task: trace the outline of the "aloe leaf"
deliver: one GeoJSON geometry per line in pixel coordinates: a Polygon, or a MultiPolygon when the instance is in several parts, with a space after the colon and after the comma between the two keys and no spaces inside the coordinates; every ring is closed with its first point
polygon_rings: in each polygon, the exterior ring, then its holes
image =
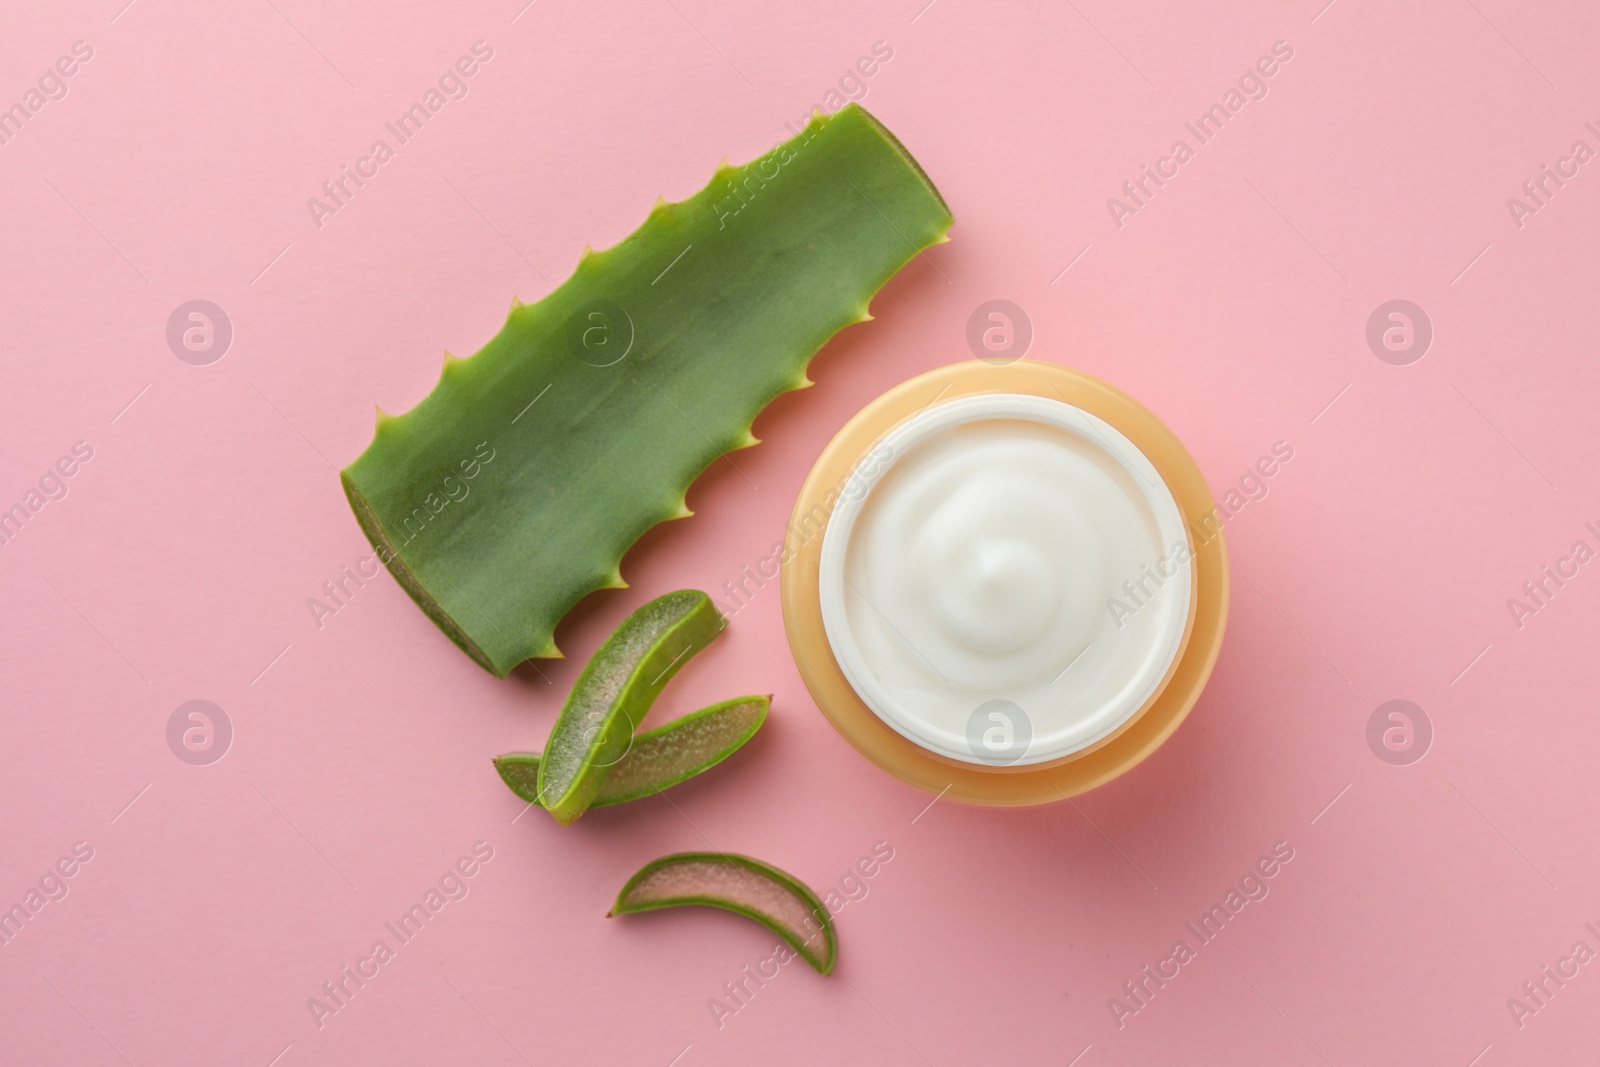
{"type": "MultiPolygon", "coordinates": [[[[712,705],[635,736],[631,749],[610,770],[588,807],[594,808],[626,802],[659,793],[717,765],[744,745],[764,723],[771,698],[764,696],[746,696],[712,705]]],[[[496,757],[493,764],[511,791],[530,803],[539,804],[537,777],[542,754],[535,752],[513,752],[496,757]]]]}
{"type": "Polygon", "coordinates": [[[831,973],[836,962],[837,942],[831,915],[816,894],[793,876],[761,861],[745,856],[721,853],[679,853],[654,860],[628,879],[609,915],[618,915],[683,905],[705,905],[732,911],[757,921],[784,939],[806,961],[823,975],[831,973]]]}
{"type": "Polygon", "coordinates": [[[685,590],[664,595],[638,608],[617,627],[589,661],[574,685],[551,732],[540,767],[535,795],[544,798],[545,806],[562,825],[570,824],[590,805],[610,771],[628,752],[637,727],[657,695],[687,659],[717,636],[726,624],[704,592],[685,590]]]}
{"type": "Polygon", "coordinates": [[[592,590],[623,586],[619,560],[645,531],[663,521],[687,516],[685,491],[710,462],[756,442],[749,429],[756,414],[778,394],[809,385],[805,370],[813,354],[844,325],[867,320],[870,297],[922,248],[944,241],[952,218],[935,188],[890,132],[856,105],[829,116],[817,114],[800,134],[744,166],[719,166],[708,187],[679,203],[657,202],[640,228],[606,251],[585,251],[572,277],[534,305],[514,303],[502,330],[469,360],[447,357],[438,386],[407,414],[379,417],[370,446],[342,472],[342,483],[360,525],[407,594],[474,660],[500,676],[528,657],[557,657],[554,628],[571,606],[592,590]]]}

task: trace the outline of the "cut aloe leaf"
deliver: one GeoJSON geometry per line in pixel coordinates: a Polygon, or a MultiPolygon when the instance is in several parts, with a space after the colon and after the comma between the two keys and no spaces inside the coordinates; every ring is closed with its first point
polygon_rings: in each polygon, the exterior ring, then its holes
{"type": "Polygon", "coordinates": [[[575,683],[550,734],[538,774],[536,793],[559,823],[570,824],[591,804],[609,772],[628,752],[636,728],[663,687],[690,656],[711,642],[726,624],[704,592],[687,590],[667,594],[642,606],[625,619],[594,654],[575,683]]]}
{"type": "Polygon", "coordinates": [[[810,384],[805,370],[814,353],[841,328],[867,319],[871,296],[921,249],[945,241],[951,213],[915,161],[882,125],[853,103],[831,116],[817,114],[799,135],[743,166],[721,165],[706,188],[677,204],[658,200],[643,225],[609,250],[585,252],[571,278],[535,304],[514,303],[503,328],[471,359],[447,357],[438,386],[409,412],[395,417],[379,412],[374,440],[340,477],[359,524],[399,583],[439,627],[477,662],[501,677],[526,658],[560,656],[553,634],[564,613],[590,591],[622,585],[621,556],[652,525],[689,515],[684,493],[709,463],[754,443],[751,421],[774,396],[810,384]]]}
{"type": "MultiPolygon", "coordinates": [[[[631,749],[610,770],[588,807],[594,808],[631,801],[660,792],[712,768],[743,746],[764,723],[771,699],[765,696],[745,696],[707,707],[635,736],[631,749]]],[[[505,782],[522,800],[539,804],[537,779],[541,754],[515,751],[495,758],[495,767],[505,782]]]]}
{"type": "Polygon", "coordinates": [[[617,915],[683,905],[705,905],[732,911],[758,921],[782,938],[821,974],[831,974],[837,955],[836,935],[828,910],[815,893],[791,875],[751,857],[720,853],[680,853],[657,859],[638,871],[623,887],[610,914],[617,915]]]}

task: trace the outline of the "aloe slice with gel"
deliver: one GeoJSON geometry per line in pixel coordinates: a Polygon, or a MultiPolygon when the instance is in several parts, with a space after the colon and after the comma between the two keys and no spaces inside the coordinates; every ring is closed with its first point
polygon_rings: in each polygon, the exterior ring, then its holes
{"type": "MultiPolygon", "coordinates": [[[[744,745],[764,723],[770,703],[770,696],[746,696],[712,705],[635,736],[632,747],[609,771],[588,807],[592,808],[618,804],[659,793],[717,765],[744,745]]],[[[509,788],[521,798],[533,804],[540,804],[537,781],[542,756],[535,752],[511,752],[495,758],[495,767],[509,788]]]]}
{"type": "Polygon", "coordinates": [[[836,962],[837,942],[831,915],[816,894],[793,876],[759,860],[738,854],[702,853],[679,853],[655,860],[633,875],[622,889],[611,911],[611,916],[686,905],[702,905],[720,908],[751,918],[775,933],[821,974],[830,974],[836,962]]]}
{"type": "Polygon", "coordinates": [[[568,825],[593,803],[610,770],[628,753],[638,725],[661,690],[689,658],[716,637],[727,624],[705,593],[693,589],[664,595],[643,605],[624,620],[591,658],[574,685],[551,732],[540,765],[535,793],[558,822],[568,825]]]}

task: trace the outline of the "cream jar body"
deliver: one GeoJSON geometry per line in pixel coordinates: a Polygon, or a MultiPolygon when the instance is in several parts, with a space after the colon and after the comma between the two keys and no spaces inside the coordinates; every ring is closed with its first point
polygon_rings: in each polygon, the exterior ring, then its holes
{"type": "MultiPolygon", "coordinates": [[[[1229,596],[1228,563],[1220,513],[1200,469],[1171,428],[1133,397],[1101,379],[1059,364],[1025,358],[1002,366],[976,360],[945,365],[900,383],[868,402],[838,430],[820,453],[797,494],[785,538],[780,580],[785,628],[799,674],[824,717],[868,762],[930,795],[976,805],[1015,806],[1058,802],[1101,785],[1132,769],[1170,738],[1194,707],[1216,662],[1225,630],[1229,596]],[[847,676],[823,618],[822,556],[825,543],[842,543],[841,522],[896,463],[887,446],[899,428],[949,405],[1005,393],[1062,402],[1114,429],[1148,461],[1180,510],[1189,547],[1189,608],[1176,658],[1146,704],[1106,737],[1057,760],[1007,764],[982,747],[983,759],[958,740],[949,757],[891,726],[847,676]]],[[[986,717],[984,728],[999,749],[1008,745],[1004,724],[986,717]]],[[[839,590],[843,568],[830,572],[828,585],[839,590]]],[[[1176,576],[1166,580],[1164,596],[1183,585],[1176,576]]],[[[1056,688],[1066,685],[1082,662],[1070,668],[1056,688]]]]}

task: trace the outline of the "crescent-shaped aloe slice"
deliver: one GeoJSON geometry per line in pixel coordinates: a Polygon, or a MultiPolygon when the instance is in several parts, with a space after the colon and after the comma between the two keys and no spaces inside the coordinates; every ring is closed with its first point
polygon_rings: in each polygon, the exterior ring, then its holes
{"type": "Polygon", "coordinates": [[[551,732],[540,765],[536,793],[557,821],[566,826],[579,817],[598,793],[610,769],[626,755],[638,725],[659,692],[688,658],[708,644],[726,625],[706,594],[692,589],[664,595],[640,607],[619,625],[591,658],[574,685],[551,732]]]}
{"type": "Polygon", "coordinates": [[[514,303],[502,330],[469,360],[447,357],[436,389],[403,416],[380,415],[370,446],[342,472],[342,483],[359,523],[400,584],[438,626],[476,661],[501,677],[526,657],[559,657],[553,631],[570,607],[593,590],[624,585],[618,566],[625,551],[654,524],[688,515],[684,493],[709,463],[754,443],[752,419],[777,395],[810,384],[805,370],[813,354],[839,329],[869,319],[868,302],[881,286],[924,247],[944,241],[952,216],[916,162],[881,124],[853,103],[831,116],[817,114],[799,135],[743,166],[720,165],[707,188],[676,204],[658,200],[643,225],[608,250],[584,253],[572,277],[533,305],[514,303]]]}
{"type": "MultiPolygon", "coordinates": [[[[712,768],[743,746],[764,723],[771,699],[766,696],[746,696],[712,705],[635,736],[632,747],[609,771],[588,807],[613,805],[653,795],[712,768]]],[[[537,780],[541,757],[540,753],[514,752],[495,757],[494,764],[505,783],[522,799],[539,805],[537,780]]]]}
{"type": "Polygon", "coordinates": [[[609,915],[617,915],[683,905],[706,905],[729,910],[756,920],[776,933],[821,974],[830,974],[837,956],[836,934],[828,910],[814,892],[789,874],[753,858],[733,854],[701,852],[669,855],[651,862],[628,879],[609,915]]]}

